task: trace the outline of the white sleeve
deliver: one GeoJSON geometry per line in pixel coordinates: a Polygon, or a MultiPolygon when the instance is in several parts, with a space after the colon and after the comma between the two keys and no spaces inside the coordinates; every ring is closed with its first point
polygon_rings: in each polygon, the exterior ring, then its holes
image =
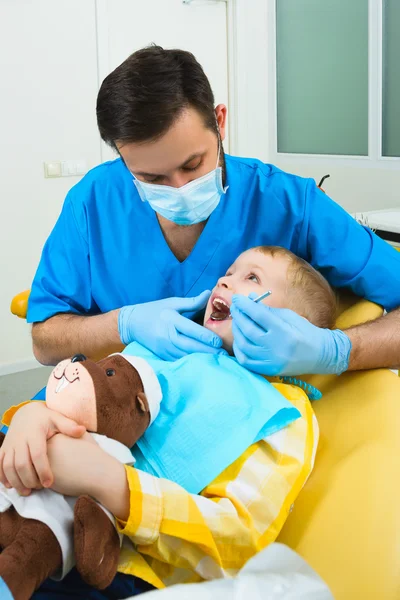
{"type": "Polygon", "coordinates": [[[120,442],[106,436],[95,433],[90,433],[98,445],[106,452],[115,458],[123,464],[132,465],[136,462],[129,448],[128,448],[120,442]]]}

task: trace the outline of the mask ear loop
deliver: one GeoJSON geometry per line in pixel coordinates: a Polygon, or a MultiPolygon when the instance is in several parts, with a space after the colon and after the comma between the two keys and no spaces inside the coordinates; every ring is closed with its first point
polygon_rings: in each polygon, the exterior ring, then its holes
{"type": "Polygon", "coordinates": [[[219,163],[222,147],[222,141],[220,133],[219,126],[217,119],[216,120],[217,137],[218,141],[218,151],[216,167],[216,171],[220,168],[221,170],[221,174],[220,178],[221,184],[220,184],[225,194],[229,186],[224,187],[224,183],[226,183],[227,182],[223,182],[224,176],[224,171],[223,167],[220,167],[219,163]]]}
{"type": "Polygon", "coordinates": [[[219,161],[220,159],[222,142],[220,133],[219,126],[217,118],[215,118],[216,126],[217,137],[218,143],[218,151],[217,158],[216,169],[218,169],[219,165],[219,161]]]}
{"type": "Polygon", "coordinates": [[[218,148],[217,161],[215,169],[218,169],[220,165],[219,166],[219,162],[221,154],[221,147],[220,138],[218,134],[218,148]]]}

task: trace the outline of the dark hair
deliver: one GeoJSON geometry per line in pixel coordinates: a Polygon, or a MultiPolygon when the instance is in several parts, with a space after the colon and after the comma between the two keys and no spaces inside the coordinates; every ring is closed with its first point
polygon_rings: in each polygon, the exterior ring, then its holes
{"type": "Polygon", "coordinates": [[[193,107],[203,116],[205,127],[218,133],[214,109],[214,96],[209,82],[201,66],[190,52],[174,49],[166,50],[159,46],[155,45],[136,51],[104,79],[98,94],[96,111],[98,126],[102,139],[116,150],[116,141],[128,143],[135,142],[152,141],[162,136],[171,126],[186,108],[193,107]]]}
{"type": "Polygon", "coordinates": [[[335,295],[333,290],[325,278],[308,263],[285,248],[274,246],[261,246],[253,249],[271,257],[281,256],[287,259],[289,264],[287,271],[287,307],[309,320],[313,324],[321,328],[333,328],[335,321],[337,304],[335,295]]]}

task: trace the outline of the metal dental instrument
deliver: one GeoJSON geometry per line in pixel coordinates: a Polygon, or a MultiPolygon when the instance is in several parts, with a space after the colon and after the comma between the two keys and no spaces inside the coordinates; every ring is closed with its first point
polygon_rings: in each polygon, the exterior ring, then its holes
{"type": "Polygon", "coordinates": [[[272,294],[272,291],[268,291],[263,294],[259,296],[252,301],[256,302],[260,302],[261,301],[272,294]]]}
{"type": "MultiPolygon", "coordinates": [[[[268,297],[272,294],[271,290],[268,291],[255,298],[253,301],[257,303],[268,297]]],[[[231,317],[230,310],[229,313],[221,316],[222,317],[211,316],[212,320],[217,321],[222,321],[227,319],[231,317]]],[[[213,313],[211,313],[215,315],[217,311],[213,313]]]]}
{"type": "MultiPolygon", "coordinates": [[[[272,294],[272,291],[270,290],[266,292],[257,297],[253,300],[253,302],[257,303],[268,297],[272,294]]],[[[230,311],[228,316],[231,317],[230,311]]]]}
{"type": "MultiPolygon", "coordinates": [[[[257,303],[268,297],[272,294],[272,291],[270,290],[266,292],[257,297],[253,300],[253,302],[257,303]]],[[[228,316],[231,317],[230,311],[228,316]]]]}

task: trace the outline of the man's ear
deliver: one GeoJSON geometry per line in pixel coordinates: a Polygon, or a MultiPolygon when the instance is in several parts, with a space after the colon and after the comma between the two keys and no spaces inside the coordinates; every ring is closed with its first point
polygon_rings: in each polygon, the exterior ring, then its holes
{"type": "Polygon", "coordinates": [[[221,139],[223,142],[225,139],[226,134],[227,114],[227,108],[224,104],[220,104],[216,106],[215,110],[215,114],[216,118],[221,139]]]}
{"type": "Polygon", "coordinates": [[[149,406],[146,394],[143,392],[139,392],[136,398],[137,404],[138,407],[140,411],[144,413],[149,412],[149,406]]]}

